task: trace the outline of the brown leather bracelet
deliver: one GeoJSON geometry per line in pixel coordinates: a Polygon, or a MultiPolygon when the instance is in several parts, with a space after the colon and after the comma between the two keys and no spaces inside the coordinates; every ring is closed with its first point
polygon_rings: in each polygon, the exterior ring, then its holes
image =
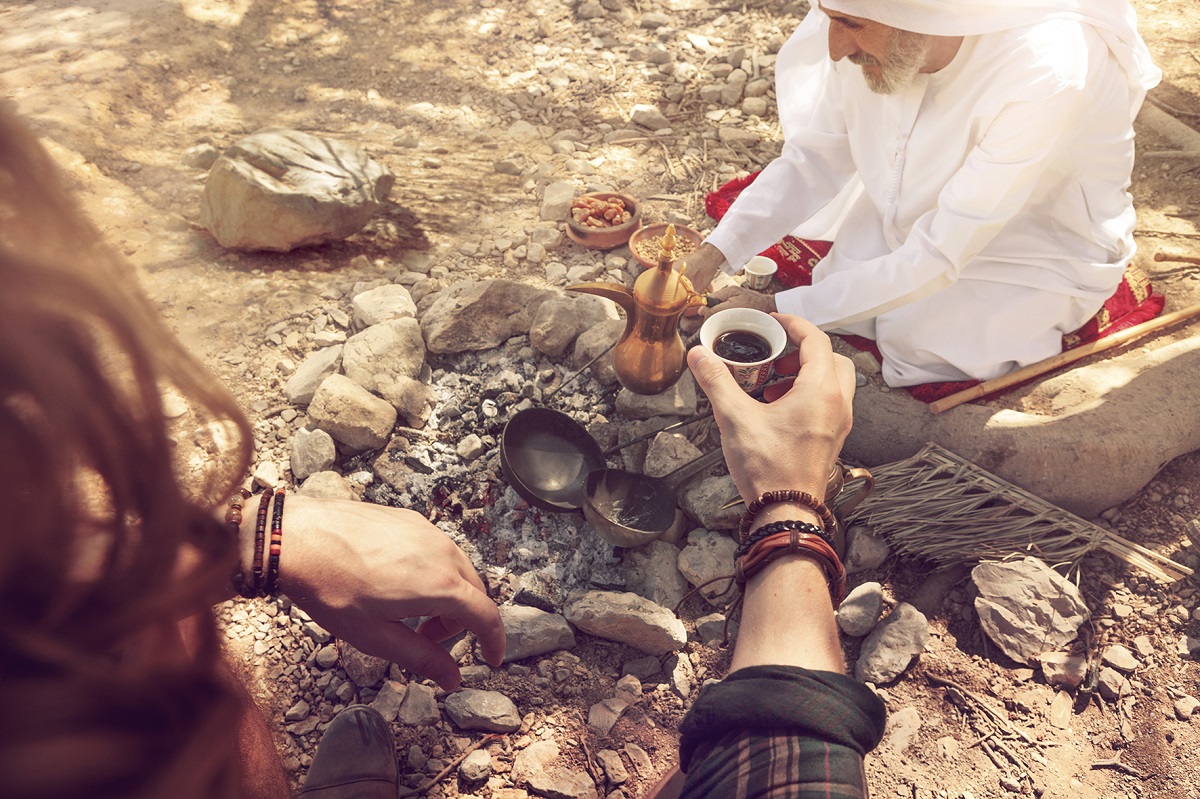
{"type": "Polygon", "coordinates": [[[835,608],[840,605],[845,596],[846,574],[844,566],[829,544],[818,536],[795,529],[772,535],[756,543],[745,556],[735,561],[735,578],[740,588],[744,589],[746,583],[769,563],[778,557],[789,554],[796,554],[814,559],[825,573],[832,603],[835,608]]]}
{"type": "Polygon", "coordinates": [[[739,540],[744,540],[748,534],[758,513],[765,507],[772,504],[791,503],[802,505],[811,509],[819,516],[827,533],[832,535],[837,525],[832,513],[823,502],[807,492],[795,490],[778,490],[764,492],[748,504],[740,522],[739,531],[739,540]]]}

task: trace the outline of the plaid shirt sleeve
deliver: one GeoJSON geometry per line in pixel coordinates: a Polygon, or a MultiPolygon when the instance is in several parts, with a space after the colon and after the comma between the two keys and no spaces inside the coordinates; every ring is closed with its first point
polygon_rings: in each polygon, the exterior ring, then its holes
{"type": "Polygon", "coordinates": [[[867,795],[862,757],[877,745],[883,734],[886,714],[881,700],[864,685],[842,674],[779,666],[742,669],[702,691],[681,725],[681,765],[687,776],[682,797],[765,799],[864,799],[867,795]]]}

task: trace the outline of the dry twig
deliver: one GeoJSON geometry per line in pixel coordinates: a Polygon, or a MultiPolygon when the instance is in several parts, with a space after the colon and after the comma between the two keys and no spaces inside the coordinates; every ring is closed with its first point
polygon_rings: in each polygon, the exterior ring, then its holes
{"type": "Polygon", "coordinates": [[[499,734],[488,734],[467,748],[456,758],[448,764],[439,772],[431,778],[417,787],[400,790],[397,795],[397,799],[404,799],[408,797],[423,794],[443,779],[463,762],[465,758],[481,746],[501,738],[499,734]]]}

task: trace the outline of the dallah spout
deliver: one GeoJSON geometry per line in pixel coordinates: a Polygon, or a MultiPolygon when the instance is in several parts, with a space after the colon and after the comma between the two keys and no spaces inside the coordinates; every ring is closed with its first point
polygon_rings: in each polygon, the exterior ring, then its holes
{"type": "Polygon", "coordinates": [[[629,290],[619,284],[607,282],[590,282],[577,284],[567,287],[567,290],[591,294],[609,299],[621,306],[630,320],[635,316],[635,304],[633,295],[629,290]]]}

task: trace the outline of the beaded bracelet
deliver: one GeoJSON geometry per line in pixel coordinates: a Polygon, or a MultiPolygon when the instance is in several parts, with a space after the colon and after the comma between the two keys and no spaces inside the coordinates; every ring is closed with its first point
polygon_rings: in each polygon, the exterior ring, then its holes
{"type": "Polygon", "coordinates": [[[253,582],[255,597],[264,597],[264,548],[268,513],[273,494],[273,490],[269,487],[264,490],[260,496],[257,513],[254,542],[253,582]]]}
{"type": "Polygon", "coordinates": [[[823,540],[836,552],[836,546],[832,535],[822,528],[810,523],[796,520],[782,520],[758,528],[747,538],[740,543],[735,551],[735,558],[744,557],[756,543],[773,534],[794,530],[818,536],[823,540]]]}
{"type": "MultiPolygon", "coordinates": [[[[225,523],[229,526],[236,542],[240,542],[240,528],[243,517],[243,507],[246,499],[253,495],[246,488],[239,488],[231,498],[224,519],[225,523]]],[[[233,585],[236,593],[245,598],[254,598],[255,594],[254,586],[250,584],[246,577],[244,567],[239,553],[237,564],[233,578],[233,585]]]]}
{"type": "Polygon", "coordinates": [[[832,603],[836,609],[845,597],[846,574],[843,564],[829,545],[820,537],[793,529],[772,535],[760,541],[743,557],[735,560],[735,578],[740,588],[744,589],[747,581],[764,568],[768,563],[785,554],[799,554],[814,559],[825,573],[832,603]]]}
{"type": "Polygon", "coordinates": [[[285,492],[284,488],[280,487],[275,491],[275,495],[271,529],[269,555],[264,590],[265,596],[272,596],[277,593],[279,573],[279,566],[283,532],[282,526],[285,492]]]}
{"type": "Polygon", "coordinates": [[[795,490],[766,491],[749,503],[742,517],[739,529],[739,540],[746,538],[757,514],[765,507],[772,504],[787,503],[799,504],[807,507],[814,511],[820,518],[825,529],[828,532],[836,529],[837,524],[833,515],[822,501],[807,492],[795,490]]]}

